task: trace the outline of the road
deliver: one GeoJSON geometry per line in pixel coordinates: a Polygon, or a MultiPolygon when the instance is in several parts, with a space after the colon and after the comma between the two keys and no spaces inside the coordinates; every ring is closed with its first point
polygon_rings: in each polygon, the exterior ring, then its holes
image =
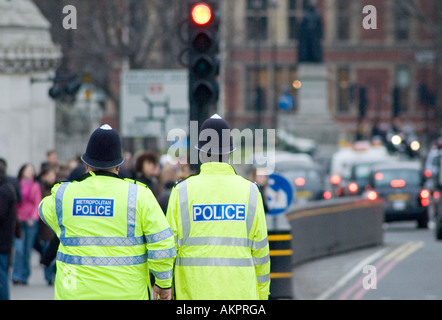
{"type": "Polygon", "coordinates": [[[442,263],[442,242],[435,240],[430,222],[430,229],[417,229],[414,222],[398,222],[384,225],[384,245],[334,256],[307,263],[294,269],[294,283],[296,298],[302,300],[442,300],[442,279],[440,275],[440,267],[442,263]]]}

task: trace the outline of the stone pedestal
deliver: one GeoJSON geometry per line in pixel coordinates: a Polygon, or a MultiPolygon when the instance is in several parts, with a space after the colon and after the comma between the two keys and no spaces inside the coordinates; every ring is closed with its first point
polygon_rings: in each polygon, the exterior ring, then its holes
{"type": "Polygon", "coordinates": [[[317,143],[319,152],[328,153],[337,148],[340,134],[339,129],[328,110],[328,76],[326,64],[303,63],[298,66],[298,78],[301,82],[297,103],[298,109],[296,113],[290,114],[281,111],[279,115],[279,128],[283,129],[297,137],[301,138],[312,139],[317,143]]]}
{"type": "Polygon", "coordinates": [[[0,135],[4,137],[0,146],[0,156],[6,159],[8,163],[8,174],[16,176],[21,165],[27,162],[33,163],[37,170],[40,171],[40,163],[45,160],[47,151],[55,147],[55,110],[54,103],[48,95],[52,77],[61,57],[60,48],[53,43],[49,30],[50,25],[32,1],[28,0],[0,0],[0,135]]]}

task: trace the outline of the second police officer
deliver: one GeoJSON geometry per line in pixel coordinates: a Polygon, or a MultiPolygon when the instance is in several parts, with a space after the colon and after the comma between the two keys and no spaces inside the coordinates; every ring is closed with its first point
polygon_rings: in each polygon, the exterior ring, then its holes
{"type": "Polygon", "coordinates": [[[178,300],[200,300],[204,299],[237,300],[241,299],[254,300],[268,300],[270,283],[270,263],[266,221],[262,198],[256,184],[236,174],[229,162],[230,155],[234,150],[228,123],[216,114],[202,123],[199,142],[196,147],[199,151],[202,164],[199,173],[177,183],[171,193],[166,217],[175,235],[177,243],[177,254],[174,272],[174,297],[178,300]],[[206,143],[201,140],[205,137],[211,137],[210,141],[206,143]]]}

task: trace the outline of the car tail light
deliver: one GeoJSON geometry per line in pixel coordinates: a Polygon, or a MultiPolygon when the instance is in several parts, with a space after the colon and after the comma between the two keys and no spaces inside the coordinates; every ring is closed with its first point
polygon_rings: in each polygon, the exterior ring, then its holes
{"type": "Polygon", "coordinates": [[[405,187],[406,183],[405,180],[401,179],[395,179],[390,182],[391,187],[396,188],[400,188],[405,187]]]}
{"type": "Polygon", "coordinates": [[[358,185],[356,183],[352,182],[348,187],[349,191],[353,193],[356,193],[358,190],[358,185]]]}
{"type": "Polygon", "coordinates": [[[304,186],[305,184],[305,179],[301,177],[299,177],[295,179],[295,184],[298,186],[304,186]]]}
{"type": "Polygon", "coordinates": [[[430,193],[429,190],[425,189],[423,189],[420,193],[421,198],[426,199],[430,197],[430,193]]]}
{"type": "Polygon", "coordinates": [[[330,181],[332,184],[336,185],[340,183],[341,181],[341,177],[339,175],[335,174],[331,176],[330,181]]]}
{"type": "Polygon", "coordinates": [[[438,191],[434,191],[433,194],[433,198],[435,199],[439,199],[440,197],[440,192],[438,191]]]}
{"type": "Polygon", "coordinates": [[[423,206],[427,206],[429,205],[430,191],[426,189],[422,189],[422,191],[420,193],[421,201],[421,205],[423,206]]]}
{"type": "Polygon", "coordinates": [[[427,178],[431,178],[432,176],[432,171],[428,169],[424,170],[424,176],[427,178]]]}
{"type": "Polygon", "coordinates": [[[367,197],[368,199],[373,201],[377,199],[378,197],[378,193],[377,195],[376,191],[372,190],[367,193],[367,197]]]}
{"type": "Polygon", "coordinates": [[[327,200],[332,198],[332,193],[329,191],[325,191],[323,194],[324,199],[328,199],[327,200]]]}

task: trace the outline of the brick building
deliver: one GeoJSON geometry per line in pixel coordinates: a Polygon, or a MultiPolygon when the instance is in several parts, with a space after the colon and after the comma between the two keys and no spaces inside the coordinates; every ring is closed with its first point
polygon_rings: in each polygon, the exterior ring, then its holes
{"type": "MultiPolygon", "coordinates": [[[[351,137],[357,133],[358,121],[368,134],[375,122],[391,125],[395,116],[402,125],[411,125],[418,134],[438,134],[435,107],[436,79],[434,66],[436,62],[435,39],[432,25],[436,25],[436,0],[329,0],[311,1],[322,16],[324,28],[323,41],[323,59],[328,69],[328,109],[341,129],[351,137]],[[361,119],[359,111],[359,88],[365,88],[367,103],[365,115],[361,119]],[[363,22],[370,12],[375,20],[368,21],[374,29],[364,29],[363,22]],[[363,13],[364,6],[367,10],[374,7],[375,11],[363,13]],[[418,2],[418,7],[413,7],[418,2]]],[[[278,99],[286,90],[296,99],[299,85],[297,81],[297,38],[299,23],[302,18],[306,0],[237,0],[225,2],[223,18],[224,22],[224,96],[225,116],[234,127],[256,126],[271,128],[277,127],[278,99]]],[[[289,112],[296,113],[296,107],[289,112]]]]}

